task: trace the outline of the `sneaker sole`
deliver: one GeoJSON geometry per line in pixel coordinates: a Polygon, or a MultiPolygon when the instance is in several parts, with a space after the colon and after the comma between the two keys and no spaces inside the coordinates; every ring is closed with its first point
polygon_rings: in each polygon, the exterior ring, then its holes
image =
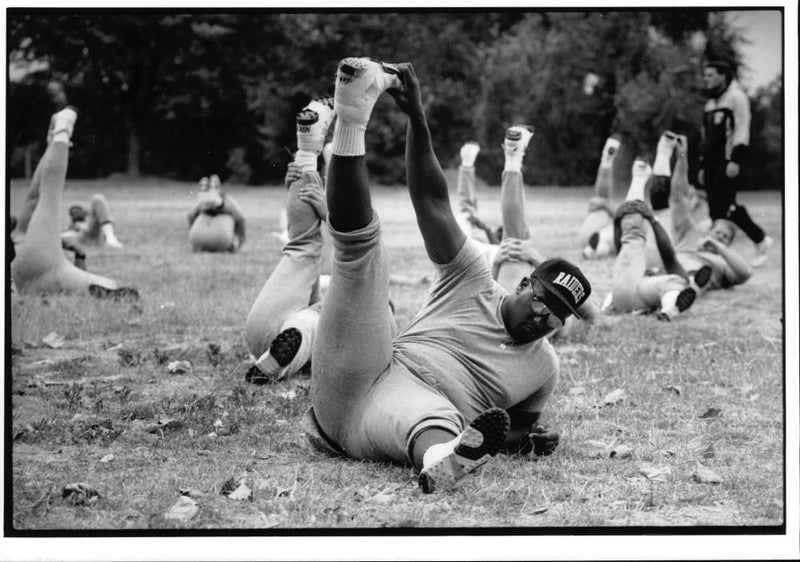
{"type": "Polygon", "coordinates": [[[704,265],[695,273],[694,278],[694,282],[698,288],[702,289],[706,287],[710,280],[712,275],[712,269],[709,265],[704,265]]]}
{"type": "Polygon", "coordinates": [[[272,342],[269,350],[270,354],[277,362],[283,368],[292,361],[297,353],[302,343],[302,334],[297,328],[288,328],[280,333],[272,342]]]}
{"type": "Polygon", "coordinates": [[[689,308],[694,302],[697,294],[695,290],[691,287],[687,287],[680,292],[676,300],[676,306],[679,312],[683,312],[689,308]]]}
{"type": "Polygon", "coordinates": [[[140,295],[136,289],[128,287],[122,287],[115,289],[111,289],[94,284],[91,284],[88,289],[91,296],[101,299],[108,299],[117,301],[128,300],[138,301],[140,299],[140,295]]]}
{"type": "Polygon", "coordinates": [[[490,457],[496,455],[504,443],[510,427],[510,418],[505,410],[498,408],[492,408],[482,413],[470,423],[461,435],[461,439],[453,454],[444,459],[443,462],[450,462],[453,467],[435,466],[420,474],[418,483],[424,494],[433,492],[438,488],[451,488],[465,476],[475,471],[488,461],[490,457]],[[457,457],[468,460],[466,464],[459,461],[457,457]],[[453,472],[450,470],[455,470],[456,478],[452,477],[453,472]]]}
{"type": "Polygon", "coordinates": [[[317,112],[312,110],[303,110],[296,115],[296,120],[298,127],[304,127],[309,128],[302,132],[308,132],[310,129],[310,127],[319,121],[319,116],[317,112]]]}

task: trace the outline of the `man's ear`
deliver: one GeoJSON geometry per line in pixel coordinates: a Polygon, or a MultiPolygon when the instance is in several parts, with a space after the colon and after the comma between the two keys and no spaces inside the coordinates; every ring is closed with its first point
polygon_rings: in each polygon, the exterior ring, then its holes
{"type": "Polygon", "coordinates": [[[527,277],[523,277],[516,289],[515,294],[519,294],[528,286],[529,282],[528,278],[527,277]]]}

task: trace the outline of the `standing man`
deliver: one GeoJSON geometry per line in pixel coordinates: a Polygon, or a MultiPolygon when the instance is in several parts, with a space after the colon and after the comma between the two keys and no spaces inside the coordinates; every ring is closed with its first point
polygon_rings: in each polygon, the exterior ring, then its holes
{"type": "Polygon", "coordinates": [[[705,65],[703,75],[705,91],[709,99],[705,104],[703,118],[703,140],[700,170],[698,174],[698,183],[706,188],[711,220],[728,219],[739,227],[756,244],[757,256],[752,265],[757,268],[765,263],[767,251],[774,242],[750,217],[745,207],[736,203],[736,185],[749,144],[750,110],[747,96],[733,79],[734,73],[731,65],[723,61],[711,61],[705,65]]]}
{"type": "Polygon", "coordinates": [[[411,463],[420,471],[419,484],[424,493],[451,488],[500,451],[546,454],[556,447],[559,435],[539,426],[540,415],[558,380],[558,359],[545,336],[576,312],[589,296],[592,288],[578,268],[562,260],[549,260],[524,275],[511,294],[492,279],[491,272],[475,243],[462,232],[452,211],[446,180],[434,153],[416,73],[409,63],[394,67],[363,58],[347,58],[339,64],[335,89],[335,111],[337,115],[327,189],[328,218],[335,251],[331,284],[323,302],[318,333],[312,356],[312,406],[306,425],[315,443],[325,442],[330,449],[354,458],[411,463]],[[408,189],[429,258],[438,272],[422,309],[400,336],[393,337],[391,312],[388,307],[388,267],[379,220],[372,208],[365,156],[365,133],[372,109],[379,96],[387,89],[407,116],[406,161],[408,189]]]}

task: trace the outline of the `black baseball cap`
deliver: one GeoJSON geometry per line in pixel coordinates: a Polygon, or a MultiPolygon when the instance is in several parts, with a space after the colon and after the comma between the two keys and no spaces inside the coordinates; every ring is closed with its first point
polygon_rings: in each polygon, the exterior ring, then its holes
{"type": "Polygon", "coordinates": [[[581,319],[578,309],[591,295],[591,286],[588,280],[578,267],[564,259],[555,258],[544,261],[532,272],[531,277],[537,279],[542,285],[546,291],[545,302],[550,310],[564,322],[571,313],[581,319]]]}

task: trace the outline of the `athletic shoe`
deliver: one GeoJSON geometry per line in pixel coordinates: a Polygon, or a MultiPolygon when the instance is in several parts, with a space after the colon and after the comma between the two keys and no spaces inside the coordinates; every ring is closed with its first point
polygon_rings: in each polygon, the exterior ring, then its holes
{"type": "Polygon", "coordinates": [[[612,167],[615,158],[621,144],[619,139],[610,136],[606,141],[601,156],[601,167],[612,167]]]}
{"type": "Polygon", "coordinates": [[[649,163],[645,160],[637,157],[634,161],[632,168],[632,176],[638,178],[649,179],[652,174],[652,168],[649,163]]]}
{"type": "Polygon", "coordinates": [[[68,106],[63,109],[53,114],[50,120],[47,137],[47,144],[51,144],[54,135],[60,132],[66,132],[71,137],[73,132],[75,123],[78,115],[77,109],[73,106],[68,106]]]}
{"type": "Polygon", "coordinates": [[[314,153],[315,154],[321,154],[326,136],[334,115],[333,106],[333,98],[322,98],[313,100],[301,111],[296,115],[298,149],[314,153]]]}
{"type": "Polygon", "coordinates": [[[676,134],[670,131],[665,131],[659,139],[657,146],[657,156],[666,157],[664,158],[670,159],[678,143],[677,136],[676,134]]]}
{"type": "Polygon", "coordinates": [[[694,302],[698,293],[691,287],[685,287],[679,294],[676,300],[676,306],[679,312],[683,312],[687,310],[694,302]]]}
{"type": "Polygon", "coordinates": [[[475,160],[480,151],[480,147],[478,143],[473,141],[469,141],[462,146],[460,150],[461,165],[465,167],[474,167],[475,160]]]}
{"type": "MultiPolygon", "coordinates": [[[[278,334],[273,340],[268,351],[269,357],[273,359],[277,364],[279,368],[283,368],[292,361],[300,348],[302,341],[302,334],[297,328],[288,328],[278,334]]],[[[280,369],[276,369],[277,373],[268,373],[264,371],[255,363],[248,371],[245,376],[246,381],[256,384],[266,384],[272,382],[276,382],[284,377],[287,373],[280,373],[280,369]]]]}
{"type": "Polygon", "coordinates": [[[694,273],[691,279],[691,286],[699,295],[705,288],[711,279],[713,271],[710,265],[704,265],[694,273]]]}
{"type": "Polygon", "coordinates": [[[503,146],[506,156],[511,156],[526,153],[531,138],[534,136],[534,127],[526,125],[519,125],[511,127],[507,130],[503,146]]]}
{"type": "Polygon", "coordinates": [[[505,410],[498,408],[490,408],[476,417],[459,436],[450,442],[434,445],[424,453],[424,464],[419,477],[419,485],[424,493],[431,493],[438,489],[445,490],[453,488],[466,476],[475,471],[499,451],[505,440],[510,427],[510,418],[505,410]]]}
{"type": "Polygon", "coordinates": [[[133,301],[137,301],[141,298],[138,292],[135,288],[127,287],[121,287],[114,289],[112,289],[95,284],[90,284],[88,289],[91,296],[101,299],[107,299],[117,301],[129,300],[133,301]]]}
{"type": "Polygon", "coordinates": [[[587,246],[583,247],[582,254],[585,259],[592,259],[596,257],[597,253],[597,248],[599,241],[599,232],[594,232],[589,238],[587,246]]]}
{"type": "Polygon", "coordinates": [[[245,375],[246,382],[261,385],[269,384],[273,382],[277,382],[277,379],[274,378],[267,375],[260,370],[257,365],[253,364],[248,370],[245,375]]]}
{"type": "Polygon", "coordinates": [[[334,101],[334,107],[338,118],[348,122],[365,125],[368,121],[375,103],[380,95],[389,88],[401,88],[402,86],[397,69],[393,65],[377,62],[367,58],[350,57],[340,61],[337,71],[334,101]]]}
{"type": "Polygon", "coordinates": [[[765,264],[767,257],[767,253],[769,249],[774,243],[774,239],[770,236],[766,236],[762,241],[756,244],[757,257],[752,261],[752,267],[757,268],[761,267],[765,264]]]}

